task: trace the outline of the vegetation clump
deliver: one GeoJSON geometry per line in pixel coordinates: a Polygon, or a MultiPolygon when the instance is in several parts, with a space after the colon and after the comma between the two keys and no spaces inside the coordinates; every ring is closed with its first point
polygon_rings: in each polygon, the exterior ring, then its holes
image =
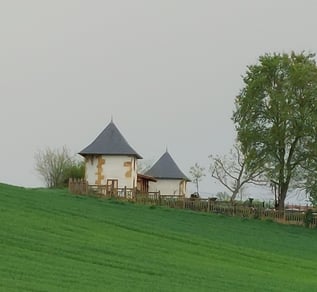
{"type": "Polygon", "coordinates": [[[303,221],[304,221],[304,224],[306,228],[308,228],[312,225],[314,218],[312,209],[308,209],[305,213],[303,221]]]}
{"type": "Polygon", "coordinates": [[[60,149],[53,149],[49,147],[43,150],[38,151],[35,155],[35,168],[39,175],[42,179],[45,184],[48,188],[59,188],[67,186],[69,178],[80,179],[85,176],[85,166],[82,161],[78,161],[75,157],[70,154],[70,152],[66,146],[65,146],[60,149]]]}
{"type": "Polygon", "coordinates": [[[277,193],[276,207],[283,211],[286,198],[289,188],[303,188],[310,194],[316,193],[316,169],[317,154],[316,150],[317,98],[317,68],[314,54],[296,53],[287,54],[267,54],[259,57],[259,63],[249,66],[243,79],[244,87],[236,98],[235,103],[236,108],[233,118],[237,131],[238,140],[241,145],[241,150],[245,158],[245,166],[248,173],[258,169],[263,172],[269,184],[273,185],[277,193]]]}

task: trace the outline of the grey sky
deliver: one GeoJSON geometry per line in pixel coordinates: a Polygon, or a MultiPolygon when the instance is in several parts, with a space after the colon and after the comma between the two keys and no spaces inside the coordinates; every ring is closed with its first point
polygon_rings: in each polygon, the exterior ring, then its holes
{"type": "MultiPolygon", "coordinates": [[[[0,127],[1,132],[0,181],[25,186],[36,186],[42,184],[34,170],[34,154],[38,149],[67,145],[74,154],[89,144],[107,125],[113,115],[115,123],[132,146],[147,160],[157,160],[167,148],[185,174],[196,161],[207,168],[209,163],[208,155],[227,153],[234,142],[235,133],[231,117],[234,106],[233,101],[242,86],[241,76],[246,70],[246,66],[255,62],[259,55],[270,52],[282,52],[299,51],[317,52],[316,30],[317,26],[317,1],[271,0],[211,1],[140,0],[88,1],[69,0],[57,1],[16,1],[12,0],[0,2],[0,88],[1,104],[0,127]]],[[[211,193],[222,189],[207,176],[201,186],[202,191],[211,193]]]]}

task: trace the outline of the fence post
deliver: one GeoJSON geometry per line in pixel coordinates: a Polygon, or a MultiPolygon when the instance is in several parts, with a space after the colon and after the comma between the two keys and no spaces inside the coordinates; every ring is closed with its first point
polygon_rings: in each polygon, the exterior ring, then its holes
{"type": "Polygon", "coordinates": [[[72,178],[69,178],[68,187],[69,192],[73,193],[72,182],[72,178]]]}
{"type": "Polygon", "coordinates": [[[78,183],[76,178],[74,179],[73,180],[73,190],[76,195],[78,192],[78,183]]]}
{"type": "Polygon", "coordinates": [[[132,197],[133,197],[135,202],[137,202],[137,195],[136,188],[132,188],[132,197]]]}
{"type": "Polygon", "coordinates": [[[83,182],[84,186],[84,194],[86,194],[87,196],[88,192],[88,181],[84,180],[83,182]]]}
{"type": "Polygon", "coordinates": [[[78,193],[81,194],[83,193],[83,186],[82,181],[83,183],[82,179],[79,179],[78,182],[78,189],[79,187],[78,193]]]}

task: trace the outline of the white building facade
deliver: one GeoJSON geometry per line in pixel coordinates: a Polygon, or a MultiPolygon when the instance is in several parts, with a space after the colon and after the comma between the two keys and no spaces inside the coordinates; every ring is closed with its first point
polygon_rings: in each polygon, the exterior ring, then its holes
{"type": "Polygon", "coordinates": [[[89,185],[111,185],[115,188],[135,188],[137,184],[137,175],[136,162],[137,158],[133,156],[123,156],[119,155],[115,156],[109,155],[91,155],[86,157],[85,164],[85,179],[89,185]]]}
{"type": "Polygon", "coordinates": [[[142,158],[127,142],[113,122],[111,122],[96,139],[79,153],[81,155],[85,158],[85,178],[89,185],[106,185],[107,189],[130,188],[136,188],[137,184],[137,159],[142,158]]]}
{"type": "Polygon", "coordinates": [[[163,195],[174,195],[185,196],[187,195],[186,190],[187,182],[190,181],[186,176],[179,168],[167,150],[160,158],[145,174],[151,176],[156,179],[156,183],[150,182],[149,185],[149,191],[153,192],[158,191],[163,195]]]}

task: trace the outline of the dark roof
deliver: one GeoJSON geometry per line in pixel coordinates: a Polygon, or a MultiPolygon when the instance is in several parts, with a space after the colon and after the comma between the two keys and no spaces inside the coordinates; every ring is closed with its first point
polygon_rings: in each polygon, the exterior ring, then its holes
{"type": "Polygon", "coordinates": [[[154,177],[145,175],[143,174],[137,173],[137,178],[140,179],[138,178],[145,180],[151,181],[153,182],[157,182],[157,181],[154,177]]]}
{"type": "Polygon", "coordinates": [[[128,143],[115,125],[112,120],[108,125],[99,135],[92,143],[82,150],[79,154],[83,156],[88,155],[128,155],[134,156],[140,159],[142,158],[128,143]]]}
{"type": "Polygon", "coordinates": [[[152,176],[159,179],[184,179],[189,181],[189,180],[186,176],[179,168],[167,150],[161,157],[145,174],[145,175],[152,176]]]}

